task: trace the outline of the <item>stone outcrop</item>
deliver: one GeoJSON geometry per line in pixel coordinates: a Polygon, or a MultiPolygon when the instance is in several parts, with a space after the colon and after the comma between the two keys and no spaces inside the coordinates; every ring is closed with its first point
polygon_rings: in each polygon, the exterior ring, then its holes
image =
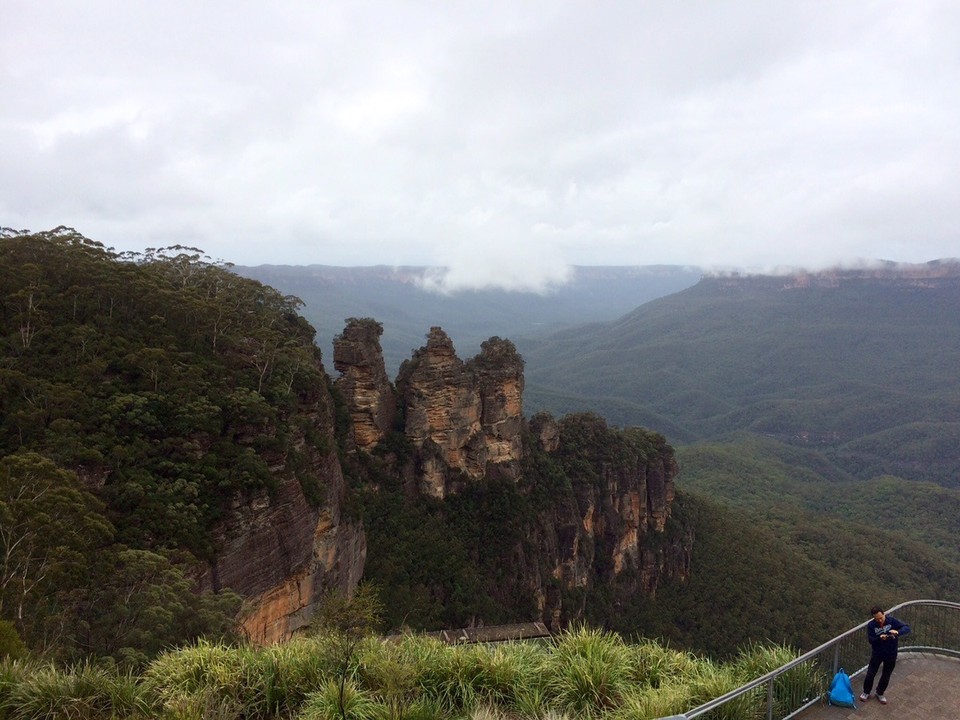
{"type": "Polygon", "coordinates": [[[459,358],[449,337],[438,326],[431,329],[425,345],[400,367],[396,392],[386,376],[379,340],[382,329],[376,321],[351,319],[334,344],[334,363],[341,376],[336,381],[353,421],[353,440],[358,450],[371,450],[384,438],[400,414],[403,418],[401,430],[413,446],[416,455],[413,472],[421,493],[442,499],[472,480],[492,475],[517,478],[523,451],[523,361],[510,341],[494,337],[482,344],[480,354],[465,363],[459,358]]]}
{"type": "Polygon", "coordinates": [[[481,344],[481,353],[469,363],[477,376],[481,414],[480,423],[484,438],[486,471],[494,470],[515,479],[519,471],[519,460],[523,457],[522,428],[523,424],[522,407],[522,397],[524,386],[523,363],[512,342],[498,338],[493,338],[481,344]]]}
{"type": "Polygon", "coordinates": [[[638,429],[622,431],[609,428],[601,418],[586,413],[557,420],[545,412],[537,415],[527,424],[522,415],[523,361],[510,341],[494,338],[484,342],[478,355],[464,363],[457,356],[452,342],[439,326],[431,329],[425,345],[401,366],[394,391],[381,373],[359,368],[380,368],[378,328],[352,321],[335,346],[337,367],[343,375],[337,382],[354,421],[354,442],[360,451],[375,445],[362,439],[374,435],[371,409],[391,397],[399,398],[398,417],[403,417],[402,430],[413,451],[407,469],[419,493],[441,500],[482,479],[521,480],[525,457],[532,451],[524,446],[525,436],[562,466],[572,486],[556,494],[527,531],[529,543],[505,560],[501,588],[503,603],[522,595],[534,597],[544,621],[554,627],[583,616],[586,591],[599,586],[617,586],[620,592],[654,594],[664,577],[686,578],[693,536],[684,530],[667,532],[677,471],[673,452],[661,436],[638,429]]]}
{"type": "Polygon", "coordinates": [[[476,375],[468,370],[456,354],[452,342],[440,328],[434,326],[428,336],[427,345],[416,352],[411,360],[402,363],[397,383],[402,393],[405,409],[404,432],[419,453],[418,478],[423,492],[442,499],[453,489],[447,485],[458,481],[458,473],[475,478],[483,475],[483,455],[481,425],[481,409],[476,375]]]}
{"type": "MultiPolygon", "coordinates": [[[[668,531],[667,523],[675,493],[674,480],[678,470],[671,448],[658,435],[637,429],[622,431],[608,428],[602,419],[591,414],[572,415],[558,422],[543,412],[532,419],[531,429],[546,449],[564,464],[573,485],[571,498],[556,505],[552,514],[542,517],[537,530],[540,557],[529,561],[540,565],[542,577],[556,581],[561,589],[617,588],[617,592],[628,596],[638,591],[652,596],[665,578],[687,579],[693,535],[685,527],[668,531]]],[[[546,620],[554,626],[582,616],[584,605],[570,606],[548,581],[535,589],[546,620]]]]}
{"type": "MultiPolygon", "coordinates": [[[[461,362],[449,337],[438,327],[431,328],[426,344],[402,365],[394,387],[387,378],[379,341],[383,328],[376,321],[350,319],[335,344],[334,363],[340,375],[335,382],[351,421],[345,447],[354,472],[362,472],[361,454],[377,452],[379,472],[394,474],[414,493],[442,500],[476,482],[502,480],[521,482],[533,456],[547,457],[566,479],[525,523],[525,541],[505,558],[491,595],[504,604],[525,596],[537,604],[541,620],[555,629],[584,616],[587,593],[602,586],[623,597],[638,592],[653,595],[665,577],[686,578],[693,535],[686,529],[669,526],[677,469],[672,450],[660,436],[640,429],[616,430],[591,413],[556,419],[543,412],[526,422],[522,416],[523,362],[512,343],[496,337],[484,342],[477,357],[461,362]],[[397,442],[378,449],[390,433],[402,433],[408,449],[396,455],[397,442]]],[[[278,484],[272,491],[233,499],[214,535],[219,551],[200,581],[201,589],[233,588],[247,599],[241,623],[251,641],[265,644],[286,638],[309,623],[318,599],[331,589],[350,594],[363,576],[366,551],[364,528],[343,516],[345,489],[343,460],[335,450],[333,399],[324,387],[319,391],[311,428],[297,445],[301,470],[324,489],[323,502],[310,502],[285,457],[267,458],[278,484]]],[[[250,427],[237,442],[252,445],[258,430],[250,427]]]]}
{"type": "Polygon", "coordinates": [[[416,450],[418,458],[416,475],[423,493],[442,499],[468,481],[482,478],[492,471],[514,477],[518,474],[517,464],[522,456],[522,413],[523,363],[510,341],[493,338],[484,343],[480,354],[466,364],[457,357],[452,341],[438,326],[429,332],[426,346],[416,351],[412,359],[402,364],[397,381],[405,409],[404,432],[416,450]]]}
{"type": "Polygon", "coordinates": [[[353,425],[353,439],[359,449],[370,450],[383,440],[393,427],[397,409],[397,399],[387,375],[379,339],[383,332],[382,324],[370,319],[356,319],[350,318],[342,333],[334,338],[334,367],[341,374],[336,383],[347,403],[353,425]]]}

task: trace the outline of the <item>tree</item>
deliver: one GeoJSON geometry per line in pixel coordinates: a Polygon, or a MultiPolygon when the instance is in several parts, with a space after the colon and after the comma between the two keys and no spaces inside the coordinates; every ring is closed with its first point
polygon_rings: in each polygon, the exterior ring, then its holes
{"type": "Polygon", "coordinates": [[[65,622],[71,634],[70,641],[62,644],[78,656],[108,656],[131,667],[140,667],[165,649],[190,642],[203,635],[213,641],[236,639],[235,617],[242,599],[228,589],[216,594],[196,594],[184,566],[172,563],[168,557],[149,551],[125,548],[118,545],[99,555],[91,568],[91,581],[64,598],[65,622]]]}
{"type": "Polygon", "coordinates": [[[74,585],[83,578],[87,554],[95,548],[104,546],[112,540],[113,528],[103,515],[103,506],[95,497],[84,489],[74,473],[58,468],[54,463],[34,452],[22,452],[0,459],[0,616],[10,619],[29,640],[29,631],[44,614],[40,606],[54,596],[57,589],[74,585]]]}
{"type": "Polygon", "coordinates": [[[16,660],[28,656],[28,650],[24,644],[12,623],[4,620],[0,620],[0,661],[8,659],[16,660]]]}
{"type": "Polygon", "coordinates": [[[318,634],[325,634],[331,641],[336,665],[337,689],[337,703],[341,717],[346,720],[347,716],[346,710],[349,674],[349,670],[361,642],[364,638],[378,628],[382,620],[383,608],[374,585],[366,583],[359,586],[352,597],[348,597],[338,592],[328,592],[318,606],[311,625],[318,634]]]}

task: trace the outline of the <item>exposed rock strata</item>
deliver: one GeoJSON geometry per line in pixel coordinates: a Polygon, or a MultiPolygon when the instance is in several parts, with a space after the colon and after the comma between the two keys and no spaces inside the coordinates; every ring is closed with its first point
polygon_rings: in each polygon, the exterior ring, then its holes
{"type": "Polygon", "coordinates": [[[396,381],[404,402],[405,414],[404,432],[418,452],[417,475],[422,493],[441,499],[454,492],[467,480],[477,480],[494,471],[516,478],[523,450],[521,437],[522,417],[523,363],[511,342],[494,337],[483,344],[481,354],[466,364],[457,357],[452,342],[440,327],[433,327],[429,333],[426,346],[416,351],[412,359],[403,363],[396,381]]]}
{"type": "MultiPolygon", "coordinates": [[[[298,449],[307,459],[306,471],[324,491],[324,502],[318,507],[310,503],[293,471],[286,464],[286,458],[269,458],[272,472],[278,484],[272,493],[264,490],[250,496],[234,498],[213,536],[218,552],[199,582],[200,590],[232,589],[245,597],[245,609],[240,621],[247,635],[253,642],[268,643],[286,638],[310,620],[316,603],[324,593],[334,590],[349,594],[355,589],[362,575],[366,554],[366,541],[362,527],[344,518],[342,513],[345,485],[333,435],[332,403],[324,387],[313,418],[314,432],[326,440],[323,450],[301,438],[298,449]]],[[[240,444],[253,443],[253,435],[237,438],[240,444]]]]}
{"type": "MultiPolygon", "coordinates": [[[[420,494],[443,500],[472,483],[490,479],[522,483],[524,470],[540,462],[562,466],[567,481],[525,527],[526,540],[506,558],[491,596],[506,604],[516,597],[533,598],[542,620],[554,628],[583,617],[587,594],[598,587],[613,588],[622,596],[638,592],[653,594],[664,578],[687,576],[691,541],[689,530],[669,527],[677,468],[672,451],[661,436],[637,429],[624,431],[608,428],[602,419],[586,413],[557,420],[542,412],[526,424],[522,416],[523,362],[510,341],[491,337],[467,363],[458,358],[451,341],[440,328],[432,328],[423,347],[402,365],[395,388],[386,377],[379,342],[382,327],[372,320],[351,320],[336,341],[334,363],[341,376],[335,381],[352,422],[348,446],[353,460],[376,449],[382,470],[410,480],[420,494]],[[377,449],[392,432],[402,432],[412,454],[377,449]]],[[[305,432],[298,451],[308,459],[307,473],[326,491],[320,507],[312,506],[284,457],[269,459],[278,484],[274,491],[234,500],[215,536],[220,550],[200,584],[206,589],[232,587],[248,599],[243,625],[250,639],[263,643],[284,639],[310,622],[317,600],[331,588],[350,594],[362,577],[366,554],[364,529],[346,520],[342,512],[346,488],[334,437],[333,400],[324,387],[319,393],[312,433],[305,432]]],[[[251,444],[257,429],[237,441],[251,444]]]]}
{"type": "Polygon", "coordinates": [[[343,332],[334,339],[334,367],[341,374],[336,383],[347,403],[353,424],[353,439],[359,449],[370,450],[383,440],[393,427],[397,408],[397,400],[387,375],[379,339],[382,334],[382,325],[370,319],[349,319],[343,332]]]}
{"type": "MultiPolygon", "coordinates": [[[[441,500],[484,478],[522,480],[523,461],[533,449],[523,447],[527,430],[540,451],[563,462],[573,485],[568,494],[558,494],[527,531],[530,547],[517,549],[512,558],[505,558],[504,576],[513,578],[491,592],[506,602],[517,594],[535,597],[542,619],[553,626],[582,616],[584,591],[606,584],[618,584],[621,591],[653,594],[664,577],[687,577],[691,537],[681,532],[667,533],[677,468],[671,448],[657,435],[640,430],[616,431],[594,415],[572,416],[558,422],[546,413],[537,414],[526,427],[522,414],[523,362],[511,342],[493,337],[482,345],[480,354],[464,363],[457,356],[451,339],[436,326],[428,334],[426,344],[401,366],[396,385],[403,410],[403,432],[413,448],[412,472],[421,493],[441,500]],[[606,459],[603,448],[613,447],[616,460],[606,459]],[[579,604],[571,605],[571,591],[579,591],[579,604]]],[[[351,351],[378,366],[372,336],[366,335],[367,347],[351,351]]],[[[344,397],[353,417],[365,422],[360,400],[344,397]]],[[[365,389],[369,396],[386,397],[386,390],[365,389]]]]}
{"type": "MultiPolygon", "coordinates": [[[[557,428],[557,437],[548,432],[550,452],[564,462],[574,487],[571,500],[557,504],[553,513],[541,519],[539,530],[542,575],[558,582],[561,589],[614,588],[625,597],[640,591],[652,596],[665,578],[687,579],[692,536],[687,528],[667,529],[677,468],[671,448],[657,435],[638,430],[622,431],[608,428],[602,418],[589,414],[569,416],[557,423],[548,414],[539,414],[531,424],[534,432],[557,428]],[[590,436],[588,447],[607,448],[594,456],[582,446],[582,439],[572,447],[570,437],[590,436]]],[[[535,590],[549,624],[580,618],[585,608],[582,593],[579,605],[570,606],[569,591],[566,603],[555,587],[546,582],[535,590]]]]}

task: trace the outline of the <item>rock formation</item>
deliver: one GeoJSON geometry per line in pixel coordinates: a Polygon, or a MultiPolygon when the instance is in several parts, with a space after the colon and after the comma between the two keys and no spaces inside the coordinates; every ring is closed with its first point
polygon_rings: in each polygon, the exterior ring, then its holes
{"type": "MultiPolygon", "coordinates": [[[[496,337],[484,342],[477,357],[461,362],[449,337],[438,327],[431,328],[426,344],[402,365],[395,386],[387,379],[379,343],[382,327],[373,320],[350,319],[335,344],[334,363],[341,376],[334,381],[351,421],[345,448],[356,473],[362,456],[377,452],[381,470],[412,481],[414,493],[442,500],[474,483],[490,481],[523,482],[523,472],[543,462],[561,467],[568,482],[523,522],[526,541],[504,559],[496,586],[488,589],[498,602],[507,603],[518,597],[532,598],[543,621],[554,628],[583,617],[587,592],[598,587],[613,588],[622,595],[643,592],[652,595],[664,578],[687,576],[692,536],[687,528],[668,528],[677,469],[672,450],[661,436],[640,429],[616,430],[592,414],[570,415],[558,421],[543,412],[527,423],[522,416],[523,362],[512,343],[496,337]],[[397,455],[385,441],[393,433],[401,434],[410,452],[397,455]]],[[[311,503],[284,457],[267,458],[279,485],[272,491],[235,499],[214,535],[220,551],[201,581],[202,589],[233,588],[248,599],[243,624],[250,639],[262,643],[286,638],[309,622],[317,600],[331,588],[351,593],[363,575],[367,547],[363,528],[344,517],[345,470],[335,449],[333,399],[324,387],[319,393],[311,432],[324,442],[299,442],[298,451],[307,459],[305,471],[324,491],[323,503],[311,503]]],[[[252,444],[256,430],[237,440],[252,444]]]]}
{"type": "Polygon", "coordinates": [[[572,497],[556,505],[552,514],[542,517],[538,529],[541,558],[534,559],[540,566],[542,575],[558,582],[561,592],[547,581],[535,590],[546,621],[552,626],[581,617],[584,610],[582,595],[579,606],[562,601],[563,590],[587,590],[598,587],[616,588],[622,596],[642,592],[652,596],[665,578],[687,579],[693,535],[687,528],[666,529],[675,492],[674,479],[678,469],[671,449],[659,435],[638,429],[624,431],[608,428],[602,418],[588,413],[568,416],[558,422],[543,412],[531,420],[531,431],[540,439],[541,447],[564,464],[572,483],[572,497]]]}
{"type": "Polygon", "coordinates": [[[519,471],[519,460],[524,456],[521,431],[523,423],[522,408],[522,396],[524,387],[523,362],[512,342],[498,338],[492,338],[482,343],[480,354],[472,360],[471,366],[477,375],[481,414],[480,423],[484,438],[483,446],[485,450],[488,473],[495,471],[515,479],[519,471]]]}
{"type": "Polygon", "coordinates": [[[370,450],[380,442],[392,428],[396,416],[397,400],[387,375],[379,340],[383,330],[382,325],[371,319],[349,319],[343,332],[334,338],[334,367],[341,374],[336,383],[347,403],[353,425],[353,439],[359,449],[370,450]]]}
{"type": "Polygon", "coordinates": [[[397,381],[405,409],[404,433],[416,449],[418,456],[417,477],[423,493],[442,499],[468,480],[476,480],[494,472],[516,477],[522,453],[521,429],[522,421],[523,364],[512,343],[495,337],[486,341],[477,357],[465,364],[457,357],[451,340],[438,326],[429,332],[426,346],[416,351],[412,359],[401,366],[397,381]]]}
{"type": "MultiPolygon", "coordinates": [[[[370,425],[370,398],[399,397],[403,433],[413,449],[410,471],[419,493],[441,500],[464,489],[469,483],[495,479],[521,480],[524,461],[535,448],[524,448],[525,436],[536,440],[537,451],[553,457],[563,465],[573,487],[555,497],[526,531],[533,551],[518,548],[512,558],[504,558],[504,576],[513,578],[492,591],[507,602],[518,593],[534,597],[544,621],[553,626],[583,616],[583,592],[579,604],[571,606],[569,592],[618,583],[621,591],[653,594],[664,577],[686,578],[692,537],[685,529],[667,534],[677,468],[672,451],[661,436],[638,429],[623,431],[608,428],[601,418],[586,413],[556,421],[548,413],[537,414],[527,426],[522,416],[523,362],[511,342],[494,337],[482,344],[480,354],[464,363],[457,356],[451,339],[437,326],[427,335],[427,343],[401,366],[394,392],[381,374],[380,386],[337,380],[353,419],[357,449],[366,447],[361,439],[370,425]]],[[[344,362],[343,344],[350,340],[350,358],[362,357],[366,367],[381,367],[377,335],[357,326],[372,321],[350,321],[337,346],[338,370],[358,376],[357,362],[344,362]]]]}

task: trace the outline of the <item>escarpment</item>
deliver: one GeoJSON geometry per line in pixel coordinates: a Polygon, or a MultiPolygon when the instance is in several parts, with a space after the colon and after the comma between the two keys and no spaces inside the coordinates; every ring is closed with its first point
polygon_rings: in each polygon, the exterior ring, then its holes
{"type": "MultiPolygon", "coordinates": [[[[482,344],[478,356],[461,361],[449,337],[438,326],[431,329],[424,344],[401,367],[395,385],[388,380],[379,341],[383,327],[371,319],[350,319],[334,344],[335,396],[319,387],[309,424],[301,427],[295,454],[266,457],[277,486],[232,499],[214,533],[219,552],[200,582],[205,589],[232,587],[248,600],[242,623],[252,641],[271,642],[288,637],[309,623],[318,600],[331,589],[350,594],[363,577],[379,580],[367,567],[368,553],[382,553],[373,566],[415,564],[389,587],[417,578],[418,587],[436,597],[445,597],[449,583],[470,585],[513,620],[541,620],[555,629],[585,616],[589,597],[601,589],[613,598],[655,593],[664,579],[687,577],[693,532],[670,519],[677,468],[672,449],[661,436],[641,429],[616,430],[591,413],[556,419],[546,413],[523,419],[524,362],[510,341],[494,337],[482,344]],[[368,549],[369,530],[345,513],[346,497],[398,484],[407,489],[397,503],[432,503],[440,514],[453,499],[505,484],[516,496],[517,517],[507,517],[508,510],[483,509],[483,517],[471,518],[461,502],[457,523],[481,523],[480,535],[494,533],[494,543],[464,546],[464,552],[487,565],[479,578],[427,577],[417,561],[398,554],[393,542],[368,549]],[[338,438],[335,430],[338,401],[348,419],[338,438]],[[306,492],[312,484],[322,495],[306,492]]],[[[262,430],[251,429],[235,441],[252,445],[262,430]]],[[[452,524],[449,542],[462,545],[463,529],[452,524]]],[[[482,610],[458,622],[485,622],[482,610]]],[[[441,555],[449,550],[442,542],[433,552],[441,555]]],[[[376,513],[371,522],[384,522],[376,513]]]]}
{"type": "MultiPolygon", "coordinates": [[[[340,361],[341,378],[335,381],[352,418],[355,453],[370,452],[371,397],[382,403],[392,396],[398,404],[394,413],[377,405],[381,417],[396,417],[394,432],[410,445],[411,457],[399,458],[383,451],[380,456],[396,475],[412,479],[419,495],[442,501],[488,482],[509,482],[528,496],[548,497],[523,519],[494,518],[491,522],[522,523],[524,537],[496,561],[498,578],[486,588],[495,601],[506,605],[526,596],[536,609],[537,618],[555,626],[583,617],[587,593],[602,586],[615,586],[620,594],[654,593],[664,578],[686,578],[693,535],[687,527],[668,528],[677,469],[672,450],[661,436],[638,429],[620,430],[609,428],[597,415],[577,415],[557,420],[543,413],[526,422],[522,415],[523,361],[510,341],[494,337],[482,344],[480,354],[464,362],[458,358],[451,340],[439,327],[431,328],[425,345],[400,367],[395,390],[386,383],[379,354],[378,332],[370,332],[370,321],[351,320],[335,346],[335,357],[363,358],[365,369],[340,361]],[[550,472],[546,466],[559,467],[569,482],[546,493],[542,486],[550,472]],[[381,379],[379,388],[355,382],[359,377],[381,379]]],[[[381,425],[377,442],[387,437],[381,425]]]]}
{"type": "Polygon", "coordinates": [[[551,508],[542,511],[537,524],[541,556],[532,560],[540,565],[542,584],[535,589],[546,622],[553,626],[584,616],[587,594],[603,587],[624,598],[640,591],[652,596],[667,577],[683,581],[689,575],[692,529],[680,525],[668,528],[675,491],[674,481],[678,468],[671,449],[659,435],[636,428],[624,431],[608,427],[603,419],[590,413],[569,415],[558,422],[545,413],[535,416],[529,424],[543,454],[561,464],[570,483],[569,494],[551,508]]]}
{"type": "MultiPolygon", "coordinates": [[[[332,399],[325,386],[315,389],[317,398],[293,442],[293,451],[286,454],[264,453],[276,486],[230,498],[223,520],[212,530],[212,539],[219,551],[199,580],[200,590],[232,589],[246,598],[240,622],[245,635],[255,643],[270,643],[287,638],[309,623],[319,598],[332,591],[349,595],[361,580],[366,556],[366,538],[361,524],[345,516],[343,511],[346,487],[336,448],[332,399]],[[317,496],[311,498],[304,484],[312,487],[317,496]]],[[[238,444],[252,447],[267,428],[248,428],[234,439],[238,444]]]]}

